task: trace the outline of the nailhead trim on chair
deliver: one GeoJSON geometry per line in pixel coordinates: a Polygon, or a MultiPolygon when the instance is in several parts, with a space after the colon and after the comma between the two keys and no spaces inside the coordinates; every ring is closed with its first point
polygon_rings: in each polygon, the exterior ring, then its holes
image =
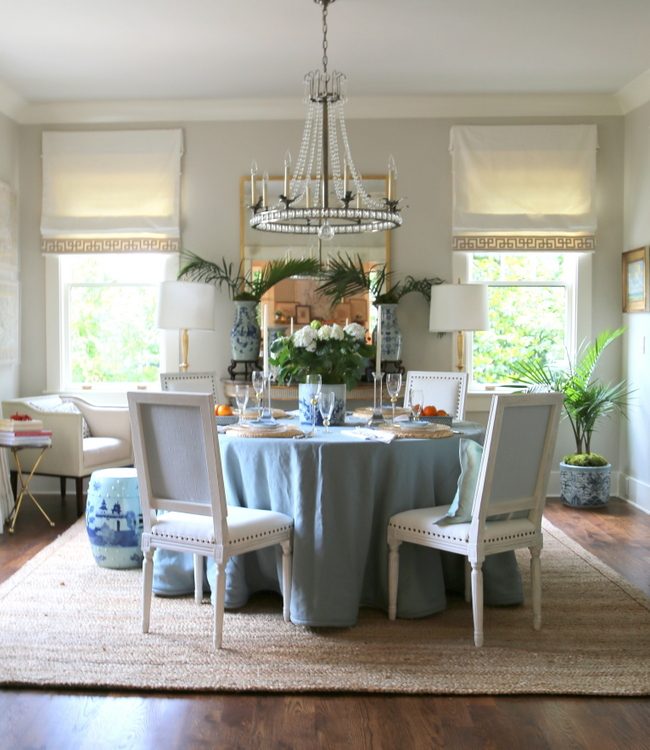
{"type": "MultiPolygon", "coordinates": [[[[171,540],[180,540],[195,543],[206,543],[204,542],[215,543],[214,536],[206,537],[200,537],[182,536],[178,534],[168,533],[162,533],[156,529],[152,529],[152,537],[156,537],[171,540]]],[[[259,539],[273,535],[277,533],[291,530],[292,525],[284,525],[286,526],[277,527],[273,529],[258,533],[240,537],[231,538],[227,541],[231,544],[259,539]]]]}
{"type": "MultiPolygon", "coordinates": [[[[448,539],[452,539],[460,541],[466,541],[467,536],[454,535],[447,533],[442,533],[419,528],[415,528],[389,523],[391,528],[411,533],[420,534],[425,536],[448,539]]],[[[534,532],[523,532],[512,533],[489,538],[489,542],[518,539],[522,539],[534,535],[534,532]]]]}

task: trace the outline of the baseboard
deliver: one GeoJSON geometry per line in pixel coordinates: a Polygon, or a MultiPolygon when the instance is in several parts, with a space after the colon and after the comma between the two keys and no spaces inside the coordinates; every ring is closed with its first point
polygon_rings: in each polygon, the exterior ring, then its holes
{"type": "MultiPolygon", "coordinates": [[[[626,501],[643,511],[650,514],[650,484],[626,475],[622,472],[613,470],[611,473],[611,495],[626,501]]],[[[547,492],[547,497],[560,497],[560,471],[551,471],[547,492]]]]}

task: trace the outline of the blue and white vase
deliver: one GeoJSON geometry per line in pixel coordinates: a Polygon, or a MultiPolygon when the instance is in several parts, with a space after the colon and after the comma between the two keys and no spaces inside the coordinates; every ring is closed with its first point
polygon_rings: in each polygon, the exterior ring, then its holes
{"type": "Polygon", "coordinates": [[[260,344],[260,330],[257,320],[257,301],[235,301],[235,318],[231,333],[231,354],[233,360],[244,361],[255,361],[259,358],[260,344]]]}
{"type": "Polygon", "coordinates": [[[132,468],[110,468],[94,471],[90,478],[88,487],[86,511],[86,527],[89,540],[95,560],[100,567],[121,569],[139,567],[142,562],[141,540],[143,525],[136,470],[132,468]]]}
{"type": "MultiPolygon", "coordinates": [[[[381,357],[382,361],[396,361],[400,359],[401,355],[401,333],[397,318],[397,304],[383,304],[379,306],[381,318],[381,357]]],[[[373,344],[376,344],[376,326],[372,335],[373,344]]]]}
{"type": "MultiPolygon", "coordinates": [[[[322,392],[333,391],[335,394],[335,403],[330,425],[343,425],[345,422],[347,388],[345,384],[324,384],[320,387],[322,392]]],[[[316,385],[300,383],[298,387],[300,421],[304,424],[311,424],[312,420],[312,407],[310,399],[317,387],[316,385]]],[[[318,406],[315,406],[316,414],[316,426],[322,426],[323,422],[318,406]]]]}

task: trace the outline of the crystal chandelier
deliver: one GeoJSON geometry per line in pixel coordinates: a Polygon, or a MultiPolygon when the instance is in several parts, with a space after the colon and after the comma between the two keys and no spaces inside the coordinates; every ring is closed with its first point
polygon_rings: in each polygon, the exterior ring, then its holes
{"type": "Polygon", "coordinates": [[[398,199],[394,197],[396,170],[392,155],[389,160],[386,197],[371,196],[366,190],[352,158],[344,119],[345,75],[336,71],[328,73],[327,40],[327,8],[336,0],[314,0],[322,9],[323,50],[322,71],[314,70],[305,75],[305,91],[308,108],[299,153],[293,171],[289,152],[285,155],[283,191],[276,205],[266,205],[268,175],[261,177],[262,191],[258,199],[256,184],[257,166],[254,161],[251,167],[251,228],[262,231],[293,234],[317,234],[321,240],[331,239],[337,234],[351,234],[391,230],[402,225],[398,199]]]}

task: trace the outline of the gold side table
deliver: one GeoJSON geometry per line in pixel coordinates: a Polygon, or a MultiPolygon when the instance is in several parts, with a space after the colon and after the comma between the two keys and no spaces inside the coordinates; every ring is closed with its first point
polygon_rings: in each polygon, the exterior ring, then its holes
{"type": "Polygon", "coordinates": [[[30,483],[37,470],[45,451],[51,446],[52,442],[50,438],[46,438],[36,441],[31,438],[29,443],[22,443],[12,444],[5,442],[0,437],[0,447],[9,448],[14,456],[17,472],[17,479],[19,483],[19,489],[14,506],[6,522],[10,524],[9,533],[14,533],[15,524],[22,504],[25,496],[29,497],[41,513],[52,527],[55,525],[40,504],[36,499],[29,488],[30,483]],[[35,449],[41,451],[40,452],[28,476],[25,478],[20,461],[19,452],[24,449],[35,449]]]}

